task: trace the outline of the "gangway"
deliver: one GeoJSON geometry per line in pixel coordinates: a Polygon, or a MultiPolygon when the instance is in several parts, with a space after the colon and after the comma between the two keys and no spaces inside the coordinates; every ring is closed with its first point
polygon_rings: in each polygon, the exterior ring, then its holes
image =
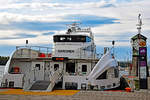
{"type": "Polygon", "coordinates": [[[112,56],[110,51],[107,52],[107,53],[102,56],[102,57],[95,66],[91,72],[87,77],[88,81],[92,84],[90,85],[94,85],[95,83],[95,81],[98,77],[99,76],[105,71],[110,68],[115,67],[119,66],[118,65],[117,62],[112,56]]]}

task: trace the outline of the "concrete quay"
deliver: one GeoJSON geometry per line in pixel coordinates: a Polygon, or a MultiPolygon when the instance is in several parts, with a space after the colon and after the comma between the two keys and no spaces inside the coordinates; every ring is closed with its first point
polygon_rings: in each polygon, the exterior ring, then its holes
{"type": "Polygon", "coordinates": [[[0,95],[0,100],[150,100],[150,91],[146,90],[139,90],[141,91],[133,92],[119,92],[103,91],[81,91],[73,95],[67,95],[69,96],[65,95],[0,95]]]}

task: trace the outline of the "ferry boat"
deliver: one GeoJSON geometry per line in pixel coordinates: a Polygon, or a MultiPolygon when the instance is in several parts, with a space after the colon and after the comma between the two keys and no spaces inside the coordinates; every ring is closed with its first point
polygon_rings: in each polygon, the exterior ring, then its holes
{"type": "Polygon", "coordinates": [[[68,89],[91,90],[103,90],[115,88],[120,86],[120,81],[117,62],[112,55],[111,50],[109,50],[100,58],[97,57],[96,50],[96,46],[94,42],[94,36],[90,28],[81,29],[77,23],[72,23],[65,34],[53,34],[53,48],[48,47],[34,46],[28,46],[30,45],[22,46],[17,46],[15,51],[13,52],[8,61],[5,68],[5,72],[2,80],[1,87],[10,88],[21,88],[27,91],[51,91],[54,89],[68,89]]]}

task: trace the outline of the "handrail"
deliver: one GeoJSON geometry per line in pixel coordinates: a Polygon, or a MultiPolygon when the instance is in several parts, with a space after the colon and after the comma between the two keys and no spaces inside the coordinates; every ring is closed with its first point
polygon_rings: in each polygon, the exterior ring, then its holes
{"type": "Polygon", "coordinates": [[[21,48],[33,49],[36,48],[40,51],[42,50],[40,49],[46,49],[47,53],[50,49],[54,49],[50,47],[38,46],[16,46],[16,48],[17,50],[21,48]]]}
{"type": "Polygon", "coordinates": [[[40,54],[41,53],[42,54],[46,54],[48,56],[50,54],[52,54],[52,49],[54,49],[50,47],[38,46],[16,46],[16,52],[17,54],[19,50],[20,51],[20,55],[23,56],[24,58],[23,54],[24,56],[24,52],[23,49],[27,49],[26,50],[25,56],[31,57],[31,51],[35,51],[40,54]],[[28,53],[28,54],[27,55],[27,53],[28,53]]]}

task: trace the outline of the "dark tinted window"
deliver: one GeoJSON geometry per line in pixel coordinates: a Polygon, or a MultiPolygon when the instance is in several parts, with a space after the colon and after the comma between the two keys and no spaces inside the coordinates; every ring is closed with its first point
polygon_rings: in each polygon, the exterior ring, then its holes
{"type": "Polygon", "coordinates": [[[114,69],[115,78],[118,78],[119,77],[119,73],[118,69],[114,69]]]}
{"type": "Polygon", "coordinates": [[[87,72],[87,65],[82,65],[82,72],[87,72]]]}
{"type": "Polygon", "coordinates": [[[55,70],[59,69],[59,64],[54,64],[54,70],[57,71],[55,70]]]}
{"type": "Polygon", "coordinates": [[[91,40],[91,38],[87,36],[77,35],[58,35],[54,36],[54,42],[90,42],[91,40]]]}
{"type": "Polygon", "coordinates": [[[66,72],[71,73],[75,73],[75,63],[67,63],[66,66],[66,72]]]}
{"type": "Polygon", "coordinates": [[[40,70],[40,64],[37,64],[34,66],[40,70]]]}

